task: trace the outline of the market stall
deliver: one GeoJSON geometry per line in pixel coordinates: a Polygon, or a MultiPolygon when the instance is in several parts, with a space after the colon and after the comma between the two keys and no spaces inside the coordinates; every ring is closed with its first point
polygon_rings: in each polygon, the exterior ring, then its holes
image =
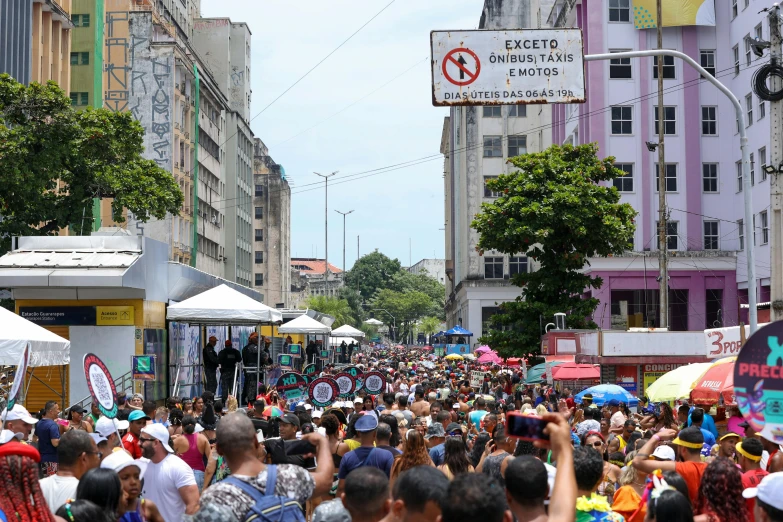
{"type": "Polygon", "coordinates": [[[282,334],[301,334],[321,336],[323,340],[323,350],[329,350],[330,362],[334,362],[334,351],[329,349],[329,334],[333,332],[330,327],[320,322],[305,314],[304,314],[279,327],[278,332],[282,334]]]}

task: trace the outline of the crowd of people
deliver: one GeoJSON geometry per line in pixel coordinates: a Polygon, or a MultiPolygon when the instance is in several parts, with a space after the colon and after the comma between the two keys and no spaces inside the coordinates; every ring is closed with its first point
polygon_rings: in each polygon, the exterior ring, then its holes
{"type": "MultiPolygon", "coordinates": [[[[75,405],[62,414],[59,403],[50,400],[36,417],[19,404],[2,414],[3,430],[0,436],[0,521],[134,522],[227,521],[263,520],[285,522],[511,522],[570,521],[783,522],[783,458],[777,441],[764,439],[735,413],[720,432],[709,411],[690,405],[647,404],[643,399],[635,412],[615,400],[598,406],[588,394],[577,404],[570,390],[523,383],[521,371],[490,368],[480,386],[470,387],[469,367],[418,351],[353,353],[353,361],[387,375],[386,389],[376,397],[359,390],[354,398],[320,409],[306,400],[286,401],[273,386],[260,384],[252,402],[216,398],[211,390],[193,398],[173,397],[155,402],[138,394],[117,398],[118,414],[113,420],[104,416],[96,403],[89,412],[75,405]],[[541,417],[544,429],[532,439],[515,437],[514,421],[521,415],[541,417]]],[[[338,372],[340,367],[326,366],[323,375],[338,372]]]]}

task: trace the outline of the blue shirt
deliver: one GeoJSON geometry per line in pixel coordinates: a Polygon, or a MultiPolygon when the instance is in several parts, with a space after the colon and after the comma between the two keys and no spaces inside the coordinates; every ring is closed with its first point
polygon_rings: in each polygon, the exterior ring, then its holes
{"type": "Polygon", "coordinates": [[[481,420],[489,413],[485,410],[477,410],[469,413],[469,417],[470,423],[476,426],[477,430],[478,430],[481,420]]]}
{"type": "Polygon", "coordinates": [[[433,447],[429,450],[429,454],[435,466],[438,466],[443,464],[445,460],[445,443],[441,443],[433,447]]]}
{"type": "Polygon", "coordinates": [[[704,437],[704,444],[709,445],[711,449],[711,447],[716,444],[716,439],[714,435],[710,432],[703,428],[699,428],[702,433],[704,437]]]}
{"type": "MultiPolygon", "coordinates": [[[[713,438],[717,438],[718,432],[714,420],[711,415],[707,414],[705,410],[704,419],[702,425],[702,429],[709,431],[713,436],[713,438]]],[[[692,423],[690,414],[689,414],[687,426],[691,426],[692,423]]]]}
{"type": "Polygon", "coordinates": [[[40,453],[42,462],[58,462],[57,450],[51,441],[56,440],[60,438],[59,428],[53,420],[45,418],[36,423],[35,434],[38,438],[38,449],[40,453]]]}
{"type": "Polygon", "coordinates": [[[338,476],[339,479],[345,479],[352,470],[363,466],[369,466],[378,468],[382,471],[389,477],[394,460],[392,453],[383,449],[371,447],[360,446],[360,447],[345,454],[341,461],[338,476]]]}

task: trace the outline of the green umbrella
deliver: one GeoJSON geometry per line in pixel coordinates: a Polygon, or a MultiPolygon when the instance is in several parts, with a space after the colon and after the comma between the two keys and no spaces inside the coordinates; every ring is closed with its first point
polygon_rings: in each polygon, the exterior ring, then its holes
{"type": "MultiPolygon", "coordinates": [[[[531,367],[527,372],[527,379],[525,380],[525,384],[539,384],[545,382],[546,363],[544,363],[531,367]]],[[[564,363],[563,361],[552,361],[550,366],[555,366],[560,365],[564,363]]]]}

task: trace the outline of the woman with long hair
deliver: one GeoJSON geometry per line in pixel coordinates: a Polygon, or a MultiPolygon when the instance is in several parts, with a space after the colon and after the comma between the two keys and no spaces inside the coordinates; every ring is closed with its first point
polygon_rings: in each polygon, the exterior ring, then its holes
{"type": "Polygon", "coordinates": [[[471,464],[468,458],[465,445],[461,437],[449,436],[445,442],[444,463],[438,467],[451,481],[457,475],[463,473],[473,472],[474,468],[471,464]]]}
{"type": "Polygon", "coordinates": [[[479,463],[481,459],[484,452],[486,446],[490,439],[490,435],[485,432],[481,432],[476,438],[474,442],[473,447],[470,453],[469,458],[471,465],[475,468],[479,463]]]}
{"type": "Polygon", "coordinates": [[[389,425],[391,429],[391,436],[389,445],[394,448],[398,449],[402,442],[402,438],[400,435],[398,424],[398,420],[396,416],[389,414],[385,415],[381,415],[379,422],[385,423],[389,425]]]}
{"type": "Polygon", "coordinates": [[[112,518],[111,515],[105,512],[102,507],[91,501],[87,500],[74,500],[66,503],[57,510],[56,515],[57,516],[68,522],[115,522],[117,518],[112,518]]]}
{"type": "Polygon", "coordinates": [[[656,497],[649,500],[647,508],[646,522],[694,522],[693,512],[688,497],[677,490],[673,489],[667,489],[656,497]]]}
{"type": "Polygon", "coordinates": [[[646,516],[647,506],[642,500],[646,487],[646,483],[647,473],[636,470],[630,462],[622,472],[619,479],[620,487],[615,493],[612,503],[612,511],[619,513],[625,517],[626,522],[643,522],[646,516]]]}
{"type": "Polygon", "coordinates": [[[341,461],[344,455],[350,451],[349,446],[340,440],[340,429],[341,425],[337,416],[331,413],[322,416],[321,421],[321,427],[325,430],[334,466],[334,474],[333,485],[330,491],[330,496],[335,496],[339,481],[338,474],[341,461]]]}
{"type": "Polygon", "coordinates": [[[390,477],[390,481],[394,481],[401,473],[411,468],[422,465],[435,466],[429,454],[425,440],[416,430],[409,430],[406,435],[406,438],[402,455],[396,458],[392,467],[390,477]]]}
{"type": "Polygon", "coordinates": [[[168,418],[169,424],[168,429],[171,438],[182,433],[182,421],[184,414],[182,410],[178,408],[175,408],[170,410],[168,418]]]}
{"type": "Polygon", "coordinates": [[[22,522],[49,522],[54,520],[40,487],[38,478],[40,454],[35,448],[15,441],[11,441],[0,446],[0,502],[0,510],[4,515],[6,519],[22,522]]]}
{"type": "Polygon", "coordinates": [[[183,418],[182,425],[183,433],[173,441],[173,448],[176,454],[182,458],[191,468],[194,472],[194,476],[200,492],[203,490],[205,475],[205,459],[209,458],[211,452],[210,443],[203,433],[196,433],[195,429],[197,425],[195,417],[188,415],[183,418]]]}
{"type": "Polygon", "coordinates": [[[615,490],[615,484],[617,483],[621,473],[621,468],[615,464],[609,462],[607,456],[607,446],[603,436],[600,432],[590,431],[581,439],[581,446],[592,447],[600,453],[605,456],[604,461],[604,471],[602,480],[598,487],[597,493],[607,497],[611,503],[615,490]]]}
{"type": "Polygon", "coordinates": [[[203,398],[199,396],[193,398],[193,417],[199,417],[203,415],[205,404],[203,398]]]}
{"type": "Polygon", "coordinates": [[[702,478],[696,508],[696,512],[700,514],[694,518],[696,522],[747,522],[749,513],[745,502],[742,496],[743,490],[741,473],[734,462],[726,458],[717,458],[705,467],[702,478]]]}
{"type": "Polygon", "coordinates": [[[364,397],[362,405],[362,410],[365,414],[369,414],[374,415],[379,420],[379,413],[375,410],[375,406],[373,398],[370,394],[364,397]]]}
{"type": "Polygon", "coordinates": [[[101,507],[102,511],[110,516],[112,520],[117,520],[119,517],[120,506],[123,495],[122,485],[117,472],[111,469],[103,468],[94,468],[89,470],[80,478],[76,493],[76,500],[87,500],[92,502],[101,507]]]}

